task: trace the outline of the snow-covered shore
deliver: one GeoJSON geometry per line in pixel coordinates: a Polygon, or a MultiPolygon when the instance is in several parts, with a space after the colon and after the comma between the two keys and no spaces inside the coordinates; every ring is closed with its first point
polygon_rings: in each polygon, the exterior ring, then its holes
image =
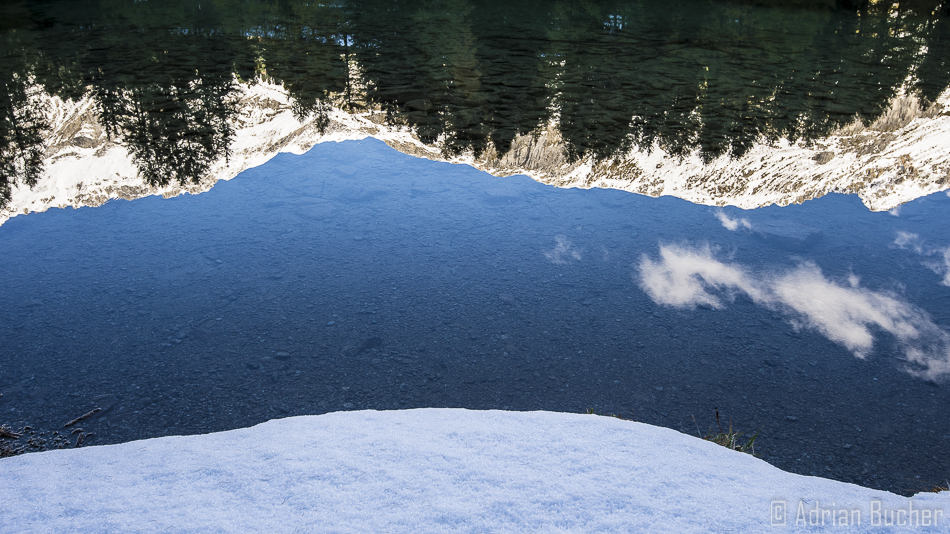
{"type": "Polygon", "coordinates": [[[0,532],[513,532],[950,532],[950,493],[920,494],[910,498],[830,480],[787,473],[753,457],[668,429],[606,417],[545,412],[474,411],[459,409],[420,409],[416,410],[343,412],[274,420],[249,428],[204,435],[159,438],[121,444],[30,454],[0,460],[4,480],[0,509],[0,532]]]}

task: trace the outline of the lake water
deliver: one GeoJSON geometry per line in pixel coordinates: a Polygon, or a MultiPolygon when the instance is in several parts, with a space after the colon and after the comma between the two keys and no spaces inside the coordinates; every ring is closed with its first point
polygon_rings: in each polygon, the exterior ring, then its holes
{"type": "Polygon", "coordinates": [[[743,430],[761,430],[757,449],[763,458],[784,469],[895,489],[916,489],[946,473],[948,390],[901,370],[906,344],[873,325],[874,349],[862,360],[783,304],[764,307],[739,291],[733,300],[721,296],[721,307],[674,308],[657,304],[641,286],[643,257],[660,262],[659,248],[672,244],[701,253],[708,244],[712,258],[744,269],[763,282],[813,261],[832,286],[849,289],[848,276],[860,276],[859,287],[906,304],[942,330],[948,329],[950,290],[925,263],[933,259],[893,245],[899,231],[916,233],[925,246],[944,247],[949,200],[943,193],[905,205],[898,216],[869,212],[852,196],[830,196],[798,206],[724,213],[785,237],[783,241],[744,229],[726,230],[713,209],[670,198],[651,199],[619,191],[555,189],[523,177],[495,178],[467,167],[417,160],[369,140],[319,145],[304,156],[284,155],[202,195],[111,202],[104,207],[54,211],[12,219],[0,229],[3,309],[0,354],[3,420],[51,430],[97,406],[105,412],[82,425],[102,443],[248,426],[275,417],[352,409],[396,409],[426,406],[611,413],[692,433],[714,426],[714,407],[743,430]]]}
{"type": "MultiPolygon", "coordinates": [[[[946,232],[950,200],[944,193],[923,197],[889,213],[870,213],[855,196],[830,195],[799,205],[745,211],[704,207],[668,197],[654,199],[612,190],[556,189],[520,176],[496,178],[468,167],[412,158],[374,140],[319,144],[303,156],[283,154],[201,195],[143,199],[15,217],[0,226],[0,423],[50,432],[96,407],[102,410],[79,423],[91,445],[244,427],[277,417],[343,410],[433,407],[581,412],[592,410],[695,433],[715,428],[714,409],[741,431],[760,432],[755,452],[782,469],[910,494],[943,483],[950,471],[946,376],[950,371],[950,239],[946,232]]],[[[518,34],[490,24],[485,6],[454,1],[427,15],[401,10],[386,24],[378,1],[339,20],[323,12],[280,15],[313,30],[306,15],[333,26],[343,39],[278,39],[273,13],[248,13],[255,2],[238,11],[216,11],[223,34],[188,40],[183,20],[197,21],[198,2],[161,20],[151,7],[122,3],[87,15],[99,22],[67,24],[54,2],[3,29],[7,43],[29,41],[41,57],[68,57],[68,46],[48,40],[53,30],[92,42],[58,90],[84,92],[90,63],[112,53],[115,76],[96,87],[104,93],[131,83],[113,122],[134,150],[201,145],[207,153],[142,153],[143,177],[189,178],[228,146],[227,105],[195,89],[214,112],[185,117],[153,103],[191,73],[181,45],[178,60],[165,62],[162,41],[203,46],[191,66],[209,70],[212,57],[249,58],[253,77],[255,56],[236,44],[272,39],[261,54],[285,42],[321,50],[328,65],[287,67],[304,78],[329,76],[343,46],[365,55],[364,72],[393,71],[373,78],[374,101],[425,138],[457,139],[456,150],[475,150],[550,120],[549,79],[520,85],[525,65],[499,63],[497,55],[541,64],[538,31],[548,47],[599,23],[606,53],[581,42],[589,66],[603,67],[611,45],[650,56],[705,19],[672,17],[679,30],[656,26],[663,18],[640,3],[604,4],[600,12],[570,17],[581,6],[566,2],[531,19],[531,5],[505,2],[511,19],[533,21],[518,34]],[[433,32],[458,45],[458,13],[475,20],[470,38],[490,43],[470,58],[485,77],[492,68],[516,90],[543,100],[533,108],[490,99],[498,80],[467,92],[439,77],[371,58],[411,47],[381,44],[395,23],[412,26],[416,39],[433,32]],[[651,33],[602,25],[636,16],[653,21],[651,33]],[[523,118],[493,129],[491,116],[465,114],[492,104],[498,116],[523,118]],[[154,64],[180,78],[166,85],[143,76],[154,64]],[[135,117],[170,117],[147,128],[128,126],[135,117]],[[648,55],[644,42],[659,36],[667,39],[648,55]],[[156,105],[148,114],[131,114],[145,102],[156,105]],[[478,107],[458,95],[482,98],[478,107]]],[[[661,123],[684,136],[655,131],[658,114],[617,130],[592,92],[648,86],[613,76],[638,71],[621,63],[614,74],[574,72],[587,92],[562,105],[592,111],[579,121],[560,116],[574,151],[611,153],[617,140],[658,135],[707,145],[710,153],[741,149],[745,134],[729,125],[744,119],[724,108],[715,115],[730,118],[695,138],[681,122],[661,123]]],[[[859,70],[806,83],[855,82],[845,100],[818,98],[770,108],[790,121],[806,108],[816,115],[797,135],[818,135],[857,113],[873,116],[907,72],[887,64],[875,75],[891,81],[878,83],[859,70]]],[[[795,14],[861,58],[884,38],[833,37],[846,24],[896,24],[893,18],[828,9],[818,6],[795,14]]],[[[788,24],[789,13],[737,4],[697,3],[720,10],[717,16],[761,17],[759,28],[788,24]]],[[[931,64],[940,56],[905,53],[903,62],[916,65],[922,91],[945,88],[949,71],[931,64]]],[[[772,120],[750,118],[750,131],[789,131],[772,120]]],[[[946,32],[946,17],[934,15],[918,32],[946,32]]],[[[762,100],[797,77],[787,73],[763,89],[762,100]]],[[[680,42],[684,55],[727,45],[680,42]]],[[[345,77],[324,83],[335,96],[348,94],[345,77]]],[[[268,73],[298,53],[284,50],[268,63],[268,73]]],[[[801,53],[812,63],[832,54],[827,47],[801,53]]],[[[666,99],[677,89],[657,83],[647,92],[666,99]]],[[[643,107],[651,95],[637,93],[620,99],[643,107]]],[[[741,32],[717,42],[757,42],[741,32]]],[[[219,79],[245,71],[235,59],[219,79]]],[[[319,113],[318,97],[301,113],[319,113]]]]}

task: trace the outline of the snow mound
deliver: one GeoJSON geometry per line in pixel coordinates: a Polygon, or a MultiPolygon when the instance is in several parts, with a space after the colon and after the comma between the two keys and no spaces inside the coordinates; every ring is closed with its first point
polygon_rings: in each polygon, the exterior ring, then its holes
{"type": "Polygon", "coordinates": [[[159,438],[114,445],[31,454],[0,460],[5,484],[0,502],[0,530],[7,532],[346,532],[782,532],[791,531],[894,532],[947,531],[950,494],[922,494],[909,498],[826,479],[789,474],[753,457],[668,429],[605,417],[545,412],[472,411],[460,409],[420,409],[403,411],[356,411],[273,420],[253,427],[205,435],[159,438]],[[903,519],[907,527],[875,526],[875,516],[881,525],[903,519]]]}

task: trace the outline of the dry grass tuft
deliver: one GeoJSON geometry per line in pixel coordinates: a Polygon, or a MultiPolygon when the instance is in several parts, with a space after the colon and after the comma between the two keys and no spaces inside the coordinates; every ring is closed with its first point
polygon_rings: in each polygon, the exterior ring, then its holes
{"type": "MultiPolygon", "coordinates": [[[[744,433],[733,430],[731,420],[729,424],[728,430],[724,430],[721,423],[718,407],[715,410],[715,418],[720,432],[714,434],[711,430],[704,435],[698,428],[698,422],[697,427],[700,438],[704,440],[709,441],[733,450],[746,453],[755,456],[754,447],[754,443],[760,432],[755,433],[747,440],[740,440],[744,433]]],[[[694,423],[696,422],[695,417],[693,417],[694,423]]]]}

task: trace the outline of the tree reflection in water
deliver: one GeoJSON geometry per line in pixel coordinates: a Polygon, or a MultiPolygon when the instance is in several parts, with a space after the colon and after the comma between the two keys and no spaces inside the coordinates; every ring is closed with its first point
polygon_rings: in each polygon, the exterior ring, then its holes
{"type": "Polygon", "coordinates": [[[910,90],[931,101],[950,84],[950,9],[938,0],[865,2],[806,0],[797,2],[696,0],[660,6],[653,2],[446,0],[408,3],[373,0],[319,4],[300,0],[203,3],[193,0],[170,5],[123,0],[24,4],[3,28],[2,193],[18,181],[29,186],[42,172],[45,122],[42,106],[24,104],[32,85],[69,100],[92,94],[104,129],[128,148],[146,184],[197,182],[215,160],[228,157],[237,111],[236,84],[260,78],[283,85],[294,98],[294,115],[326,129],[333,108],[352,112],[377,108],[390,126],[408,126],[424,143],[437,144],[448,154],[506,153],[515,137],[554,126],[565,143],[566,158],[613,158],[633,148],[659,147],[676,157],[698,150],[707,161],[725,154],[739,157],[757,141],[816,139],[857,118],[871,122],[898,91],[910,90]]]}

